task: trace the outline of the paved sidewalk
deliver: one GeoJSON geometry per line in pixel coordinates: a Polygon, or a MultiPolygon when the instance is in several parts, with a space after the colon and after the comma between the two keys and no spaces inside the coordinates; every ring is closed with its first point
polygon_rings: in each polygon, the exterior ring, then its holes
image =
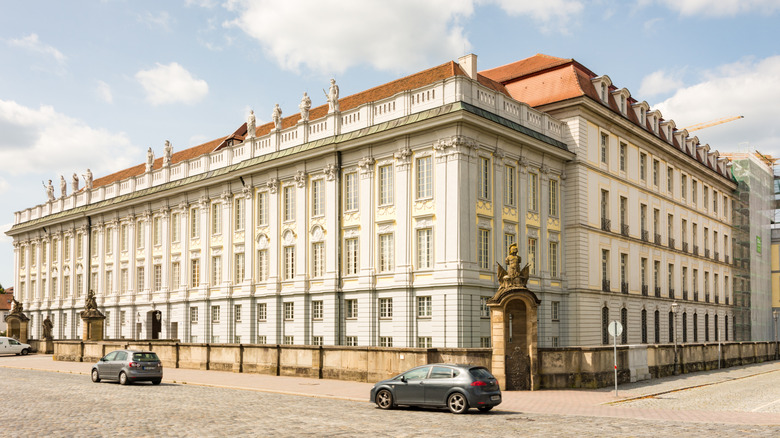
{"type": "MultiPolygon", "coordinates": [[[[774,361],[761,364],[750,365],[651,380],[642,382],[620,385],[617,398],[614,393],[614,387],[594,390],[581,390],[504,391],[504,401],[495,410],[513,412],[677,421],[709,423],[722,423],[768,425],[780,425],[778,414],[754,412],[677,410],[638,408],[620,402],[730,381],[766,374],[780,375],[780,362],[774,361]]],[[[295,395],[368,402],[368,395],[373,384],[349,381],[276,376],[256,374],[165,368],[164,382],[239,389],[295,395]]],[[[31,355],[27,356],[0,356],[0,367],[39,370],[88,375],[93,364],[89,363],[54,361],[51,355],[31,355]]]]}

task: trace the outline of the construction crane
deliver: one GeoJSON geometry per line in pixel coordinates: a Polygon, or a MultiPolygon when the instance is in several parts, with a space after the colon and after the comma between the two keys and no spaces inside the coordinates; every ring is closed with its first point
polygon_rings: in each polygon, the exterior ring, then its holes
{"type": "Polygon", "coordinates": [[[744,118],[744,116],[738,116],[726,117],[706,122],[700,123],[689,126],[685,128],[689,133],[698,130],[718,125],[740,119],[744,118]]]}

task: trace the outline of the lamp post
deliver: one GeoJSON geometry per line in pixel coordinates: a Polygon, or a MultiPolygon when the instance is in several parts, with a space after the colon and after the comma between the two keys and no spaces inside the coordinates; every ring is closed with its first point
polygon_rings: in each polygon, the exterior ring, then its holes
{"type": "Polygon", "coordinates": [[[674,301],[672,305],[672,310],[674,318],[674,329],[673,333],[674,345],[674,370],[673,372],[676,376],[678,373],[678,360],[677,337],[677,320],[678,304],[674,301]]]}

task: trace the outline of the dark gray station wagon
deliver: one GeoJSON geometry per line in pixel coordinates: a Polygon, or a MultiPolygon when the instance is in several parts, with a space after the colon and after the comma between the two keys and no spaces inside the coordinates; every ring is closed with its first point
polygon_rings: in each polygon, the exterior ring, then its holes
{"type": "Polygon", "coordinates": [[[92,367],[91,376],[93,382],[97,383],[103,380],[115,380],[124,385],[137,381],[150,381],[156,385],[161,383],[163,375],[163,366],[158,356],[153,352],[147,351],[125,350],[117,350],[107,354],[102,358],[92,367]]]}
{"type": "Polygon", "coordinates": [[[467,412],[471,406],[483,411],[488,411],[501,402],[501,392],[496,379],[486,368],[479,366],[447,364],[432,364],[413,368],[393,378],[379,382],[371,389],[370,400],[376,403],[379,408],[390,409],[397,405],[418,406],[447,407],[453,413],[460,414],[467,412]]]}

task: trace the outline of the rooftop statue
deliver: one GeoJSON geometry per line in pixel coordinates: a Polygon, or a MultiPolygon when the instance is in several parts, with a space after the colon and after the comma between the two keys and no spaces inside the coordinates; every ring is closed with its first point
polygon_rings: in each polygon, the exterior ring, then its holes
{"type": "Polygon", "coordinates": [[[79,189],[79,179],[77,174],[73,173],[72,177],[71,188],[73,193],[75,194],[79,189]]]}
{"type": "Polygon", "coordinates": [[[48,200],[49,201],[53,201],[55,200],[54,189],[52,182],[52,180],[48,180],[48,184],[43,184],[44,188],[45,188],[48,200]]]}
{"type": "Polygon", "coordinates": [[[23,313],[23,304],[15,299],[16,298],[12,298],[13,304],[13,310],[12,308],[11,314],[19,315],[23,313]]]}
{"type": "Polygon", "coordinates": [[[163,167],[171,166],[169,165],[171,164],[172,152],[173,148],[169,140],[167,140],[166,139],[164,148],[163,167]]]}
{"type": "Polygon", "coordinates": [[[330,79],[330,86],[328,92],[323,91],[325,94],[328,102],[329,108],[329,112],[336,112],[340,111],[338,99],[339,99],[339,87],[336,83],[335,79],[330,79]]]}
{"type": "Polygon", "coordinates": [[[61,197],[64,198],[67,196],[67,183],[63,175],[61,175],[60,178],[60,183],[61,197]]]}
{"type": "Polygon", "coordinates": [[[282,111],[278,103],[276,103],[272,113],[272,119],[276,130],[277,129],[278,130],[282,128],[282,124],[281,119],[282,111]]]}
{"type": "Polygon", "coordinates": [[[92,173],[90,169],[87,169],[87,173],[83,175],[82,175],[85,181],[85,189],[87,190],[91,190],[93,186],[92,184],[93,182],[93,177],[92,173]]]}
{"type": "Polygon", "coordinates": [[[247,133],[246,138],[251,138],[255,137],[256,129],[256,118],[252,109],[251,111],[250,109],[250,113],[248,117],[247,124],[247,133]]]}
{"type": "Polygon", "coordinates": [[[312,103],[310,98],[305,91],[299,105],[301,116],[302,121],[309,121],[309,114],[312,103]]]}
{"type": "Polygon", "coordinates": [[[148,172],[152,170],[153,169],[154,157],[154,152],[153,152],[151,147],[149,147],[147,153],[146,171],[148,172]]]}

